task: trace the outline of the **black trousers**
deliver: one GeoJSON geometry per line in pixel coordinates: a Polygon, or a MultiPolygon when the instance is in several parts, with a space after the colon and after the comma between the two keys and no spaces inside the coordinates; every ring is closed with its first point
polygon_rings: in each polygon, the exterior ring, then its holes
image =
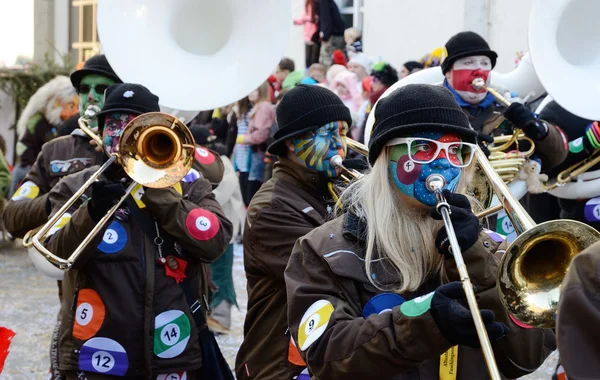
{"type": "Polygon", "coordinates": [[[319,61],[320,49],[321,45],[320,43],[315,43],[311,45],[305,43],[305,63],[307,70],[312,64],[320,62],[319,61]]]}
{"type": "Polygon", "coordinates": [[[244,203],[247,208],[254,194],[258,191],[262,184],[262,182],[258,181],[252,181],[248,180],[248,172],[239,172],[239,179],[241,191],[244,203]]]}

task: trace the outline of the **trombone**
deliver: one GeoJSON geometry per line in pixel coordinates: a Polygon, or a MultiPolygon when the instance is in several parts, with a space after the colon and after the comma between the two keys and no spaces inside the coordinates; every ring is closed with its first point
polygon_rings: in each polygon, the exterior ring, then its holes
{"type": "MultiPolygon", "coordinates": [[[[153,112],[139,115],[124,127],[117,149],[117,153],[113,153],[108,159],[62,207],[48,221],[32,238],[32,244],[51,264],[60,269],[67,270],[71,268],[79,256],[90,242],[105,225],[124,201],[138,184],[152,188],[162,188],[171,186],[180,181],[187,173],[193,164],[195,146],[193,138],[188,128],[178,119],[171,115],[159,112],[153,112]],[[125,172],[132,180],[124,194],[95,226],[68,258],[64,259],[54,254],[44,247],[42,243],[51,229],[64,215],[68,210],[103,173],[115,162],[119,163],[125,172]]],[[[78,122],[81,129],[102,146],[102,140],[89,127],[88,120],[95,116],[98,110],[90,107],[78,122]]]]}

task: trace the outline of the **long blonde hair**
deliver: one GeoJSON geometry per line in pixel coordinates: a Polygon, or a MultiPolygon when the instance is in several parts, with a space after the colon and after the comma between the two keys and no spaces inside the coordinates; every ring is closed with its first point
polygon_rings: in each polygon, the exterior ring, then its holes
{"type": "MultiPolygon", "coordinates": [[[[435,246],[435,239],[438,232],[443,227],[443,223],[432,218],[425,212],[411,208],[402,201],[390,174],[389,166],[391,155],[391,147],[386,147],[377,159],[371,171],[360,180],[350,185],[341,196],[341,202],[344,206],[344,210],[351,212],[364,221],[367,227],[365,234],[361,239],[366,242],[365,265],[367,276],[373,285],[379,289],[399,293],[414,291],[430,279],[439,277],[443,282],[447,281],[443,263],[444,259],[435,246]],[[374,263],[392,273],[398,280],[392,289],[385,288],[372,276],[374,263]]],[[[457,190],[465,189],[472,175],[474,164],[462,171],[457,190]]]]}

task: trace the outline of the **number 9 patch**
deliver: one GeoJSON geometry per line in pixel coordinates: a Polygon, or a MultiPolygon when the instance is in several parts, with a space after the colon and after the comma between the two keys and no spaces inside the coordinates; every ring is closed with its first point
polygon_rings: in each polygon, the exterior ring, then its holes
{"type": "Polygon", "coordinates": [[[319,300],[312,304],[302,317],[298,332],[298,345],[301,351],[305,351],[313,343],[323,335],[327,327],[334,310],[333,305],[328,300],[319,300]]]}
{"type": "Polygon", "coordinates": [[[75,314],[73,329],[73,336],[80,340],[86,340],[94,336],[101,327],[105,317],[105,307],[100,297],[96,291],[91,289],[81,289],[77,295],[77,306],[75,314]]]}

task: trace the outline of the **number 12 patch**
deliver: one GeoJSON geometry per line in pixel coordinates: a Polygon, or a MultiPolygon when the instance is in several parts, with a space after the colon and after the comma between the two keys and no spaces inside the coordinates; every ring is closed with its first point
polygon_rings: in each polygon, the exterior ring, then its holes
{"type": "Polygon", "coordinates": [[[99,373],[116,376],[124,376],[128,369],[128,358],[125,349],[118,343],[112,339],[104,338],[92,338],[82,346],[79,357],[79,368],[84,371],[99,373]]]}

